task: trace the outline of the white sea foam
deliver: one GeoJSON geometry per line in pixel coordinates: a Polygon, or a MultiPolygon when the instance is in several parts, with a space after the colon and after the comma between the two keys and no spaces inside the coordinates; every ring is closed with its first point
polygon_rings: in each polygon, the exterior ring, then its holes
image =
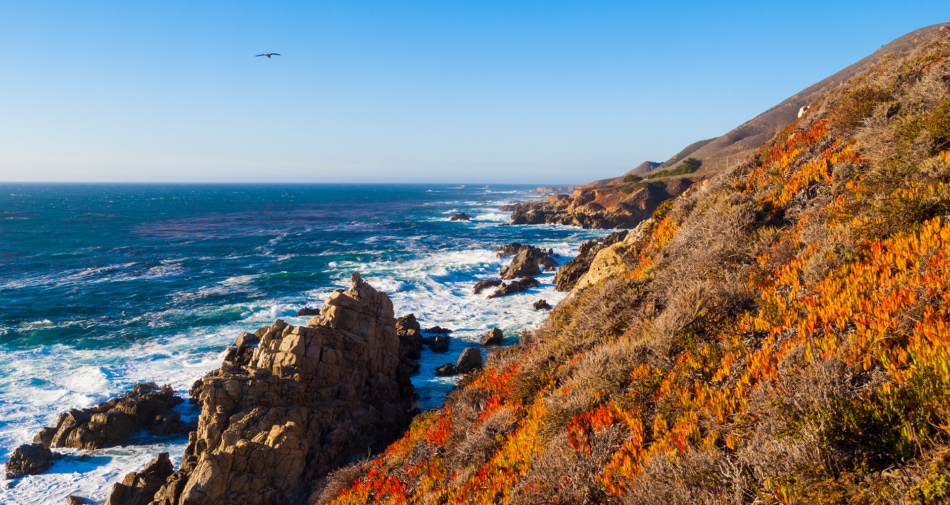
{"type": "MultiPolygon", "coordinates": [[[[400,246],[421,253],[413,259],[377,260],[379,251],[368,250],[353,257],[365,259],[328,261],[332,285],[319,286],[301,295],[305,299],[285,300],[256,298],[241,305],[241,319],[210,327],[195,328],[122,347],[84,351],[60,345],[24,350],[10,350],[0,360],[0,457],[5,458],[13,448],[28,441],[42,426],[53,424],[57,415],[66,409],[90,406],[127,390],[136,383],[146,381],[168,384],[184,395],[196,379],[220,365],[224,350],[241,331],[252,331],[279,318],[293,324],[305,324],[307,317],[296,317],[296,310],[304,301],[318,308],[335,289],[348,287],[350,274],[357,270],[373,287],[390,294],[397,316],[414,313],[424,328],[437,325],[454,329],[449,350],[446,354],[423,353],[420,373],[413,378],[423,409],[436,407],[458,378],[434,376],[435,367],[454,362],[465,347],[474,346],[490,327],[502,328],[509,343],[516,341],[519,331],[539,325],[547,313],[533,310],[532,303],[541,297],[553,305],[565,296],[553,289],[553,273],[539,275],[540,287],[526,292],[488,300],[486,294],[472,294],[474,280],[497,277],[500,269],[510,258],[500,258],[488,247],[427,252],[419,243],[425,236],[402,236],[400,246]]],[[[170,451],[175,459],[181,456],[185,441],[177,441],[94,451],[83,460],[78,452],[57,462],[49,473],[0,484],[0,503],[60,503],[71,493],[102,501],[111,485],[129,472],[139,469],[158,452],[170,451]]],[[[255,275],[237,275],[191,292],[171,295],[183,303],[216,294],[247,294],[249,299],[258,294],[255,275]]],[[[173,308],[134,316],[130,320],[146,319],[152,328],[175,326],[174,322],[203,309],[173,308]]],[[[536,244],[568,257],[577,246],[561,240],[536,244]]],[[[142,270],[147,275],[176,275],[177,262],[142,270]]],[[[482,210],[477,215],[485,226],[508,216],[482,210]]],[[[52,322],[40,320],[28,323],[38,328],[52,322]]],[[[232,311],[239,306],[232,305],[214,309],[232,311]]],[[[88,272],[86,276],[104,274],[88,272]]]]}

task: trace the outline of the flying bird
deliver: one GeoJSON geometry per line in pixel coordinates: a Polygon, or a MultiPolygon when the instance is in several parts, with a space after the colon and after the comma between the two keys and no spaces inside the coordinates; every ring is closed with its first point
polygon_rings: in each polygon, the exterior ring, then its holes
{"type": "Polygon", "coordinates": [[[265,56],[268,58],[270,58],[275,55],[280,57],[280,53],[262,53],[264,54],[260,54],[256,55],[256,57],[265,56]]]}

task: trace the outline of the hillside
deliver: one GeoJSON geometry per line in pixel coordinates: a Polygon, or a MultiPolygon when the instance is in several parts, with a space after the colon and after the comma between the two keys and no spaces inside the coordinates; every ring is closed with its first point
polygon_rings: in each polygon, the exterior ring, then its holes
{"type": "Polygon", "coordinates": [[[311,498],[312,503],[769,503],[943,503],[950,499],[950,165],[950,25],[915,32],[913,47],[881,56],[845,81],[807,100],[813,107],[740,162],[695,185],[656,211],[621,242],[601,250],[594,262],[609,254],[535,332],[523,334],[520,345],[493,354],[485,371],[470,377],[446,399],[445,407],[418,415],[403,438],[375,457],[336,471],[311,498]]]}
{"type": "Polygon", "coordinates": [[[912,32],[895,40],[854,64],[784,100],[775,106],[719,137],[694,142],[662,163],[646,161],[619,177],[594,181],[578,188],[569,195],[555,195],[545,200],[522,204],[512,216],[515,224],[535,224],[550,223],[607,228],[626,228],[634,226],[653,212],[660,203],[683,192],[695,182],[732,168],[754,153],[756,149],[796,118],[803,109],[811,106],[830,90],[889,57],[906,53],[937,34],[942,25],[933,25],[912,32]],[[685,171],[683,163],[691,158],[702,162],[698,169],[685,171]]]}

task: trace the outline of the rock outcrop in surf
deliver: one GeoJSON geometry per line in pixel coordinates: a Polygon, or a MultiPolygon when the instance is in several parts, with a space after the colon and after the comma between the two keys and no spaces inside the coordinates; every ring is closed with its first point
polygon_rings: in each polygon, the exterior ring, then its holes
{"type": "MultiPolygon", "coordinates": [[[[323,318],[316,318],[305,326],[292,326],[280,320],[251,334],[242,334],[221,367],[197,381],[190,394],[202,408],[197,431],[191,433],[179,470],[168,477],[150,500],[156,505],[219,504],[263,505],[305,501],[319,478],[358,455],[380,450],[407,429],[417,400],[405,366],[412,358],[400,355],[400,344],[391,300],[354,274],[349,290],[333,292],[321,310],[323,318]]],[[[126,481],[138,482],[134,475],[126,481]]]]}

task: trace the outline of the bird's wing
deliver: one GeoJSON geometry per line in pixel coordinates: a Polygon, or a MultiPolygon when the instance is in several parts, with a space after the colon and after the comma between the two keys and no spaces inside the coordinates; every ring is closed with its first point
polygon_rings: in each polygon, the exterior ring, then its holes
{"type": "Polygon", "coordinates": [[[267,55],[265,54],[260,54],[256,55],[256,57],[265,56],[267,55]]]}
{"type": "Polygon", "coordinates": [[[278,53],[270,53],[273,55],[278,55],[278,56],[282,54],[278,53]]]}

